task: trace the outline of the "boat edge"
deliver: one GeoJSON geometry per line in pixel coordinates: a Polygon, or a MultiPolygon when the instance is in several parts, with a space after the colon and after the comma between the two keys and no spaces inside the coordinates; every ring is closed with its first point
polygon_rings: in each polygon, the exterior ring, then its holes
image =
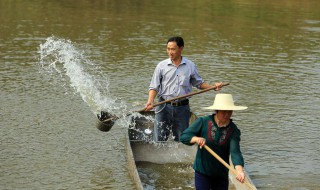
{"type": "Polygon", "coordinates": [[[138,172],[135,162],[135,161],[132,150],[130,142],[128,133],[126,133],[126,139],[125,148],[127,156],[128,164],[129,175],[130,175],[137,190],[143,190],[143,188],[138,172]]]}

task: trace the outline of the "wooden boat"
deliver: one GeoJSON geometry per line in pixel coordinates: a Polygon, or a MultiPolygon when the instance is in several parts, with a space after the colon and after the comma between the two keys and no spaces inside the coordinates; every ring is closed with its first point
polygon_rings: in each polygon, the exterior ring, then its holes
{"type": "MultiPolygon", "coordinates": [[[[131,146],[135,161],[140,161],[156,163],[160,164],[167,163],[192,163],[195,157],[197,146],[188,146],[170,139],[174,139],[169,137],[168,141],[154,143],[153,138],[153,124],[154,112],[145,112],[142,117],[133,117],[132,123],[129,127],[128,133],[131,146]]],[[[189,113],[191,114],[190,122],[192,122],[197,118],[193,113],[189,113]]]]}

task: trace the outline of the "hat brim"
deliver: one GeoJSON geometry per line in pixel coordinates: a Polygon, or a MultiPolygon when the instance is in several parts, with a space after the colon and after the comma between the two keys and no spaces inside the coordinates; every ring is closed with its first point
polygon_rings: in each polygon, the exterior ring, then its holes
{"type": "Polygon", "coordinates": [[[222,107],[216,106],[208,106],[210,107],[205,107],[202,109],[213,110],[226,110],[231,111],[240,110],[244,110],[248,108],[249,107],[243,106],[222,106],[224,107],[220,106],[222,107]]]}

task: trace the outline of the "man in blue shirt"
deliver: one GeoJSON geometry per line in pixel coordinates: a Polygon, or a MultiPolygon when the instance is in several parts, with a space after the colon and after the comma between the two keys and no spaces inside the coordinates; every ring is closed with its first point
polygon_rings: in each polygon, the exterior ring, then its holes
{"type": "MultiPolygon", "coordinates": [[[[183,38],[179,37],[170,37],[167,42],[167,51],[169,58],[160,62],[155,69],[149,88],[149,94],[145,109],[147,111],[152,109],[154,100],[157,95],[159,101],[163,101],[187,94],[192,92],[192,86],[193,86],[199,89],[205,89],[215,86],[205,83],[199,74],[195,64],[191,61],[184,57],[182,57],[182,53],[184,46],[183,38]]],[[[154,138],[155,142],[160,141],[167,141],[171,130],[175,141],[179,141],[180,134],[188,127],[190,115],[189,98],[185,99],[181,99],[157,106],[155,109],[154,138]]],[[[214,90],[220,90],[222,83],[216,83],[217,88],[214,90]]]]}

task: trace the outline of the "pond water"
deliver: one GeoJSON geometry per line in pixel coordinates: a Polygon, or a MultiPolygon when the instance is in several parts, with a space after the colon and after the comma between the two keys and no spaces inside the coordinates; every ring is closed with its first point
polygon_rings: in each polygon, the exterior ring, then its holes
{"type": "MultiPolygon", "coordinates": [[[[319,129],[320,97],[320,2],[316,0],[258,1],[241,0],[229,1],[220,0],[208,1],[149,1],[139,0],[123,1],[107,0],[99,1],[77,0],[46,1],[42,0],[27,1],[19,0],[10,1],[2,0],[0,4],[0,74],[1,94],[0,183],[1,189],[136,189],[128,172],[125,145],[128,120],[121,118],[109,132],[104,133],[96,129],[96,115],[103,107],[117,115],[124,115],[134,107],[143,107],[147,99],[148,87],[156,63],[166,58],[166,39],[174,35],[181,35],[185,41],[184,55],[195,62],[203,78],[210,83],[222,81],[231,83],[221,91],[233,94],[237,104],[249,106],[248,110],[234,113],[233,118],[243,134],[241,144],[248,173],[258,189],[269,190],[279,189],[298,190],[313,190],[320,189],[319,129]]],[[[153,165],[142,163],[137,166],[146,189],[193,189],[193,170],[187,165],[153,165]]],[[[191,110],[199,116],[210,114],[200,108],[212,104],[215,93],[211,92],[191,97],[191,110]]]]}

